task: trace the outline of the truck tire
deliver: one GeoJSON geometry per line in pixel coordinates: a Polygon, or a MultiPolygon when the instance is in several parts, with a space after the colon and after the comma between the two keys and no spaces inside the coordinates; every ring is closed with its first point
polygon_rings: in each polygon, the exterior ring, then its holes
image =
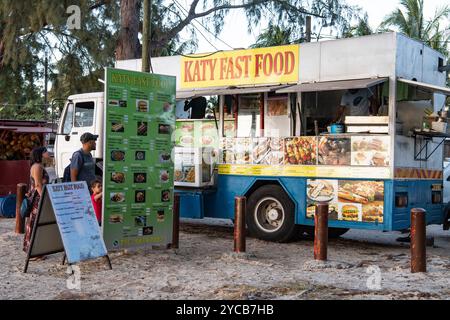
{"type": "Polygon", "coordinates": [[[280,185],[264,185],[253,192],[250,196],[247,203],[246,221],[248,229],[250,235],[262,240],[277,242],[287,242],[293,239],[297,232],[295,221],[295,205],[280,185]]]}
{"type": "MultiPolygon", "coordinates": [[[[315,230],[314,226],[298,226],[299,236],[301,237],[305,235],[305,233],[307,238],[314,239],[314,236],[315,230]]],[[[329,228],[328,233],[328,238],[330,239],[334,239],[339,237],[349,231],[349,229],[347,228],[329,228]]]]}

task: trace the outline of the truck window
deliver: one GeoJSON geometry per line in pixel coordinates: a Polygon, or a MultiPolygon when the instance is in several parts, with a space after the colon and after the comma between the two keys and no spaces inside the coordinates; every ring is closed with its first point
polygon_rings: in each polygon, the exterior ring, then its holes
{"type": "Polygon", "coordinates": [[[69,135],[72,129],[73,125],[74,108],[74,104],[73,103],[69,103],[67,106],[67,108],[64,119],[63,126],[62,130],[63,130],[62,134],[69,135]]]}
{"type": "Polygon", "coordinates": [[[82,103],[77,103],[75,109],[75,115],[74,126],[77,127],[89,127],[93,126],[93,122],[95,105],[94,102],[84,102],[82,103]]]}

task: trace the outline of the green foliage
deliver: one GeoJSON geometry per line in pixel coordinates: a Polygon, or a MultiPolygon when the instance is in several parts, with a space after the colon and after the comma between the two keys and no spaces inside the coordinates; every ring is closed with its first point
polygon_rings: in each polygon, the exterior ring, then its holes
{"type": "Polygon", "coordinates": [[[357,24],[351,27],[344,33],[343,37],[348,38],[352,37],[356,37],[370,35],[374,33],[370,26],[368,21],[368,17],[367,13],[361,18],[359,18],[357,24]]]}
{"type": "MultiPolygon", "coordinates": [[[[42,98],[43,82],[43,63],[46,53],[50,59],[50,80],[53,86],[48,98],[65,98],[71,94],[104,90],[98,79],[103,77],[103,67],[114,66],[116,45],[120,32],[120,0],[33,0],[1,0],[0,5],[0,103],[18,104],[23,105],[42,98]],[[66,11],[71,4],[81,7],[81,30],[69,30],[67,26],[68,15],[66,11]]],[[[341,36],[349,27],[352,21],[359,16],[360,9],[348,5],[342,0],[264,0],[242,1],[218,0],[193,0],[187,7],[185,1],[152,0],[151,56],[160,56],[189,53],[196,51],[199,29],[198,21],[216,35],[223,31],[225,16],[234,8],[242,8],[247,16],[248,30],[258,26],[263,16],[271,21],[269,28],[256,45],[271,45],[302,41],[304,37],[304,23],[306,14],[314,14],[313,36],[319,39],[324,28],[332,29],[337,36],[341,36]],[[182,39],[179,33],[186,29],[191,36],[187,39],[182,39]]]]}
{"type": "Polygon", "coordinates": [[[292,33],[290,28],[284,29],[277,25],[270,24],[268,28],[259,35],[255,44],[250,47],[253,48],[257,48],[273,46],[283,45],[291,43],[291,37],[292,33]]]}
{"type": "Polygon", "coordinates": [[[434,17],[430,20],[426,21],[424,15],[423,0],[401,0],[400,2],[401,8],[398,8],[386,16],[380,26],[380,30],[389,30],[389,27],[393,27],[397,30],[414,39],[420,40],[432,48],[448,56],[449,52],[448,47],[450,36],[448,33],[448,19],[450,16],[450,7],[446,6],[436,9],[434,17]],[[447,22],[446,27],[441,24],[442,21],[447,22]]]}

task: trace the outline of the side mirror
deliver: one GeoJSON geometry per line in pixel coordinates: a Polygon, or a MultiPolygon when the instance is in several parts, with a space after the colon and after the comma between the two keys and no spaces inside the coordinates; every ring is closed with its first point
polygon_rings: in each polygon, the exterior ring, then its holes
{"type": "Polygon", "coordinates": [[[65,141],[68,142],[69,142],[71,138],[70,135],[65,135],[65,141]]]}

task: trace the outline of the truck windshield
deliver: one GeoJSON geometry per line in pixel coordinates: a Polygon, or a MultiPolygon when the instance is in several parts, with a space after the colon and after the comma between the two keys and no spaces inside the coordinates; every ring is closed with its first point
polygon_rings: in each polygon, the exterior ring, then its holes
{"type": "Polygon", "coordinates": [[[94,102],[84,102],[82,103],[77,103],[75,109],[75,119],[74,123],[75,127],[89,127],[93,126],[94,110],[95,106],[94,102]]]}

